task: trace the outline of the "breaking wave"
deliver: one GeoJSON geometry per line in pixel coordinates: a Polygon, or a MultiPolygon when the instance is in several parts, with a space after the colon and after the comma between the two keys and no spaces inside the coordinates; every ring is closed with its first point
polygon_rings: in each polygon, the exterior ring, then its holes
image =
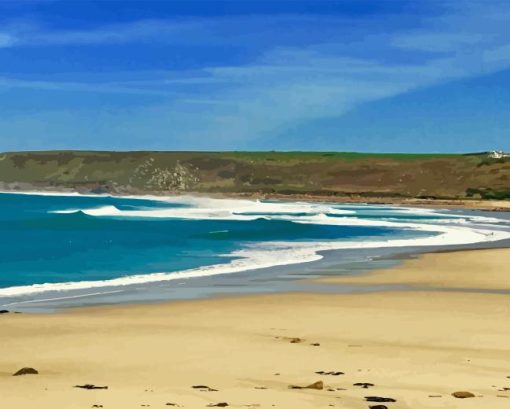
{"type": "Polygon", "coordinates": [[[321,253],[329,250],[382,248],[386,247],[443,246],[460,245],[509,239],[510,233],[499,227],[502,220],[492,217],[462,215],[427,209],[354,205],[340,205],[320,203],[260,201],[187,197],[167,198],[156,197],[156,206],[149,208],[122,209],[114,205],[90,207],[58,209],[50,212],[62,216],[79,213],[95,218],[133,218],[154,219],[171,218],[189,220],[220,220],[251,221],[259,219],[288,221],[293,223],[344,226],[387,227],[404,231],[425,232],[425,237],[360,240],[349,240],[269,241],[249,244],[240,249],[224,255],[229,258],[229,262],[172,272],[163,272],[131,275],[105,280],[64,282],[16,286],[0,289],[0,296],[7,297],[57,291],[67,291],[150,283],[236,273],[251,270],[316,261],[322,258],[321,253]],[[157,202],[185,205],[177,207],[158,207],[157,202]],[[356,217],[362,212],[369,214],[371,218],[356,217]]]}

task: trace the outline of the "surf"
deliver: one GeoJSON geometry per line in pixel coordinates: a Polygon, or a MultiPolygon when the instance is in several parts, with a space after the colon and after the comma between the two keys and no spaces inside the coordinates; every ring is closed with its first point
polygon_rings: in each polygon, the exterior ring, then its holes
{"type": "MultiPolygon", "coordinates": [[[[141,197],[87,196],[86,204],[79,201],[83,196],[72,194],[40,194],[46,198],[30,205],[31,194],[23,193],[20,197],[20,206],[28,207],[18,215],[26,225],[37,215],[36,226],[44,224],[45,228],[65,229],[73,226],[70,218],[80,215],[74,222],[76,231],[70,230],[69,235],[75,234],[80,238],[76,250],[69,244],[72,251],[90,251],[78,247],[83,244],[91,246],[91,255],[101,253],[100,265],[108,263],[108,254],[101,250],[101,246],[87,244],[88,237],[99,239],[110,230],[144,233],[137,241],[118,235],[104,244],[113,248],[112,258],[119,254],[128,254],[125,248],[115,250],[114,241],[118,240],[122,246],[141,246],[145,252],[139,264],[159,264],[152,257],[158,258],[162,266],[173,265],[170,259],[191,248],[193,253],[185,259],[192,263],[187,269],[185,261],[170,270],[162,268],[158,271],[122,271],[122,263],[117,271],[98,273],[108,276],[103,279],[86,279],[88,274],[74,275],[86,278],[66,280],[65,269],[50,282],[44,282],[44,275],[35,278],[41,282],[2,286],[0,296],[5,298],[111,287],[118,287],[232,274],[295,264],[311,263],[322,259],[325,252],[360,249],[448,246],[495,242],[510,238],[507,221],[494,217],[463,214],[427,209],[420,209],[392,206],[348,205],[327,203],[289,202],[207,198],[187,196],[179,197],[141,197]],[[161,247],[161,253],[157,249],[165,240],[178,243],[172,247],[161,247]],[[168,261],[161,255],[169,250],[168,261]],[[52,201],[60,196],[64,201],[52,201]],[[138,205],[131,200],[143,200],[138,205]],[[181,246],[178,240],[187,240],[181,246]],[[153,241],[154,249],[149,248],[153,241]]],[[[69,269],[73,270],[73,256],[69,257],[69,269]]],[[[0,210],[3,205],[0,194],[0,210]]],[[[95,261],[86,260],[93,266],[95,261]]],[[[70,256],[65,251],[62,257],[70,256]]]]}

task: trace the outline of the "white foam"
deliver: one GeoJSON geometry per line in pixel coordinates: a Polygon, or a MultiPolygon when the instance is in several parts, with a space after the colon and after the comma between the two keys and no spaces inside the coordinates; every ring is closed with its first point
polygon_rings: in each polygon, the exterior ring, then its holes
{"type": "MultiPolygon", "coordinates": [[[[284,220],[296,223],[354,226],[384,227],[429,232],[429,236],[420,238],[362,241],[317,241],[267,242],[256,244],[226,255],[233,258],[231,262],[181,271],[134,275],[107,280],[40,284],[12,287],[0,289],[0,296],[4,297],[107,287],[114,287],[212,276],[278,266],[316,261],[323,257],[319,252],[344,249],[425,246],[448,246],[510,239],[510,232],[499,230],[496,225],[502,221],[496,218],[476,217],[437,212],[431,209],[411,209],[392,207],[391,211],[414,214],[424,213],[447,217],[445,220],[409,221],[397,221],[348,217],[331,217],[327,214],[344,215],[357,213],[352,206],[347,209],[340,205],[319,203],[289,202],[266,202],[247,200],[225,199],[215,199],[185,196],[186,197],[158,197],[154,200],[188,205],[185,207],[168,207],[133,210],[121,210],[111,205],[92,208],[76,209],[62,209],[54,212],[64,214],[82,212],[93,217],[129,217],[237,220],[248,221],[258,219],[262,217],[271,220],[284,220]],[[484,229],[473,223],[473,219],[478,223],[484,223],[484,229]]],[[[371,210],[368,205],[362,210],[371,210]]]]}
{"type": "Polygon", "coordinates": [[[112,197],[108,194],[89,194],[74,192],[68,192],[46,191],[0,191],[0,194],[17,195],[45,196],[56,197],[60,197],[58,196],[65,197],[112,197]]]}
{"type": "MultiPolygon", "coordinates": [[[[90,193],[68,192],[50,191],[0,191],[0,194],[13,195],[45,196],[52,197],[76,197],[99,198],[115,198],[122,199],[145,200],[161,201],[164,202],[168,200],[173,200],[172,196],[143,195],[117,195],[106,193],[96,193],[98,194],[90,193]]],[[[181,198],[188,197],[186,196],[175,196],[175,201],[178,202],[181,198]]]]}
{"type": "Polygon", "coordinates": [[[423,230],[441,232],[439,235],[416,239],[403,239],[372,241],[360,241],[300,242],[268,242],[231,253],[227,256],[238,258],[226,263],[175,272],[165,272],[149,274],[127,276],[109,280],[57,283],[38,284],[27,286],[19,286],[0,289],[0,296],[7,297],[36,294],[53,291],[65,291],[107,287],[112,287],[161,282],[236,273],[251,270],[316,261],[322,258],[319,252],[345,249],[372,248],[422,246],[444,246],[476,243],[510,239],[510,233],[505,231],[483,230],[454,226],[419,226],[423,230]]]}
{"type": "Polygon", "coordinates": [[[170,207],[148,208],[133,210],[121,210],[112,205],[90,208],[56,210],[51,213],[64,214],[81,212],[89,216],[102,217],[123,217],[156,218],[203,219],[244,220],[255,220],[261,218],[289,219],[295,215],[328,213],[337,215],[356,214],[351,210],[339,209],[331,206],[309,203],[280,203],[245,200],[199,198],[185,197],[158,199],[163,202],[178,204],[185,204],[189,207],[170,207]]]}

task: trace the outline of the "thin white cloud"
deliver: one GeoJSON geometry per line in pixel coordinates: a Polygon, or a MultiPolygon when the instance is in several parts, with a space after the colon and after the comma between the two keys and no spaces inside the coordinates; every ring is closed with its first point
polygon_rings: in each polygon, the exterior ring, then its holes
{"type": "Polygon", "coordinates": [[[78,92],[101,93],[124,94],[164,96],[176,96],[178,93],[163,90],[142,88],[135,88],[125,85],[121,85],[106,83],[90,83],[45,81],[31,80],[24,80],[8,77],[0,77],[0,88],[22,88],[43,90],[52,91],[65,91],[78,92]]]}
{"type": "MultiPolygon", "coordinates": [[[[210,47],[225,44],[248,47],[253,54],[250,60],[243,63],[218,66],[204,65],[185,70],[151,73],[135,72],[131,81],[126,71],[117,82],[113,72],[107,82],[86,83],[59,81],[0,79],[0,86],[91,92],[152,94],[166,96],[163,103],[101,114],[101,124],[96,121],[94,133],[121,140],[123,136],[139,141],[138,147],[148,147],[152,144],[176,148],[196,148],[224,149],[279,133],[300,123],[326,117],[339,116],[362,104],[456,79],[467,78],[510,67],[510,29],[494,10],[465,9],[424,22],[416,29],[394,28],[379,22],[303,16],[249,17],[171,21],[146,21],[99,28],[87,31],[54,32],[38,28],[20,30],[18,44],[69,45],[128,43],[146,41],[157,41],[169,44],[199,44],[210,47]]],[[[56,124],[54,133],[61,133],[63,125],[86,122],[90,119],[63,109],[63,124],[56,124]]],[[[47,118],[58,122],[58,113],[52,111],[47,118]]],[[[36,121],[45,122],[44,112],[39,112],[36,121]]],[[[50,121],[45,127],[50,135],[52,126],[50,121]]],[[[22,127],[24,122],[20,119],[17,126],[22,127]]],[[[0,133],[5,126],[0,121],[0,133]]]]}
{"type": "Polygon", "coordinates": [[[456,51],[460,49],[479,47],[484,44],[490,42],[491,38],[488,38],[482,34],[474,33],[445,32],[443,33],[419,33],[403,35],[397,37],[393,40],[392,44],[397,47],[407,49],[435,52],[449,52],[456,51]]]}
{"type": "Polygon", "coordinates": [[[3,48],[10,47],[14,45],[16,41],[14,37],[10,34],[6,33],[0,33],[0,48],[3,48]]]}
{"type": "MultiPolygon", "coordinates": [[[[351,30],[358,30],[351,20],[339,17],[296,15],[239,15],[220,17],[195,17],[143,20],[98,26],[82,30],[52,29],[39,22],[33,20],[4,23],[5,28],[4,32],[12,39],[11,46],[94,45],[108,44],[147,43],[213,45],[227,44],[242,46],[257,42],[264,42],[269,44],[274,41],[291,45],[297,37],[303,37],[304,31],[310,42],[320,41],[324,38],[338,38],[351,30]]],[[[364,26],[370,23],[360,22],[364,26]]]]}
{"type": "Polygon", "coordinates": [[[162,41],[166,40],[172,42],[186,41],[185,34],[190,33],[196,35],[203,30],[203,26],[197,21],[168,21],[148,20],[107,26],[89,30],[73,30],[51,31],[41,30],[33,35],[29,35],[26,41],[42,45],[63,45],[67,44],[76,45],[105,44],[114,44],[151,41],[162,41]]]}

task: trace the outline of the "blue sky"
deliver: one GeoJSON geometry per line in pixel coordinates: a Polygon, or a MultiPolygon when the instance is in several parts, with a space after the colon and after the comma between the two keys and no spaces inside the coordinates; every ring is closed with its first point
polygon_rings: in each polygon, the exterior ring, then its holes
{"type": "Polygon", "coordinates": [[[317,150],[395,152],[467,152],[510,148],[510,3],[503,0],[419,0],[202,1],[100,1],[4,0],[0,2],[0,150],[80,149],[235,150],[317,150]]]}

